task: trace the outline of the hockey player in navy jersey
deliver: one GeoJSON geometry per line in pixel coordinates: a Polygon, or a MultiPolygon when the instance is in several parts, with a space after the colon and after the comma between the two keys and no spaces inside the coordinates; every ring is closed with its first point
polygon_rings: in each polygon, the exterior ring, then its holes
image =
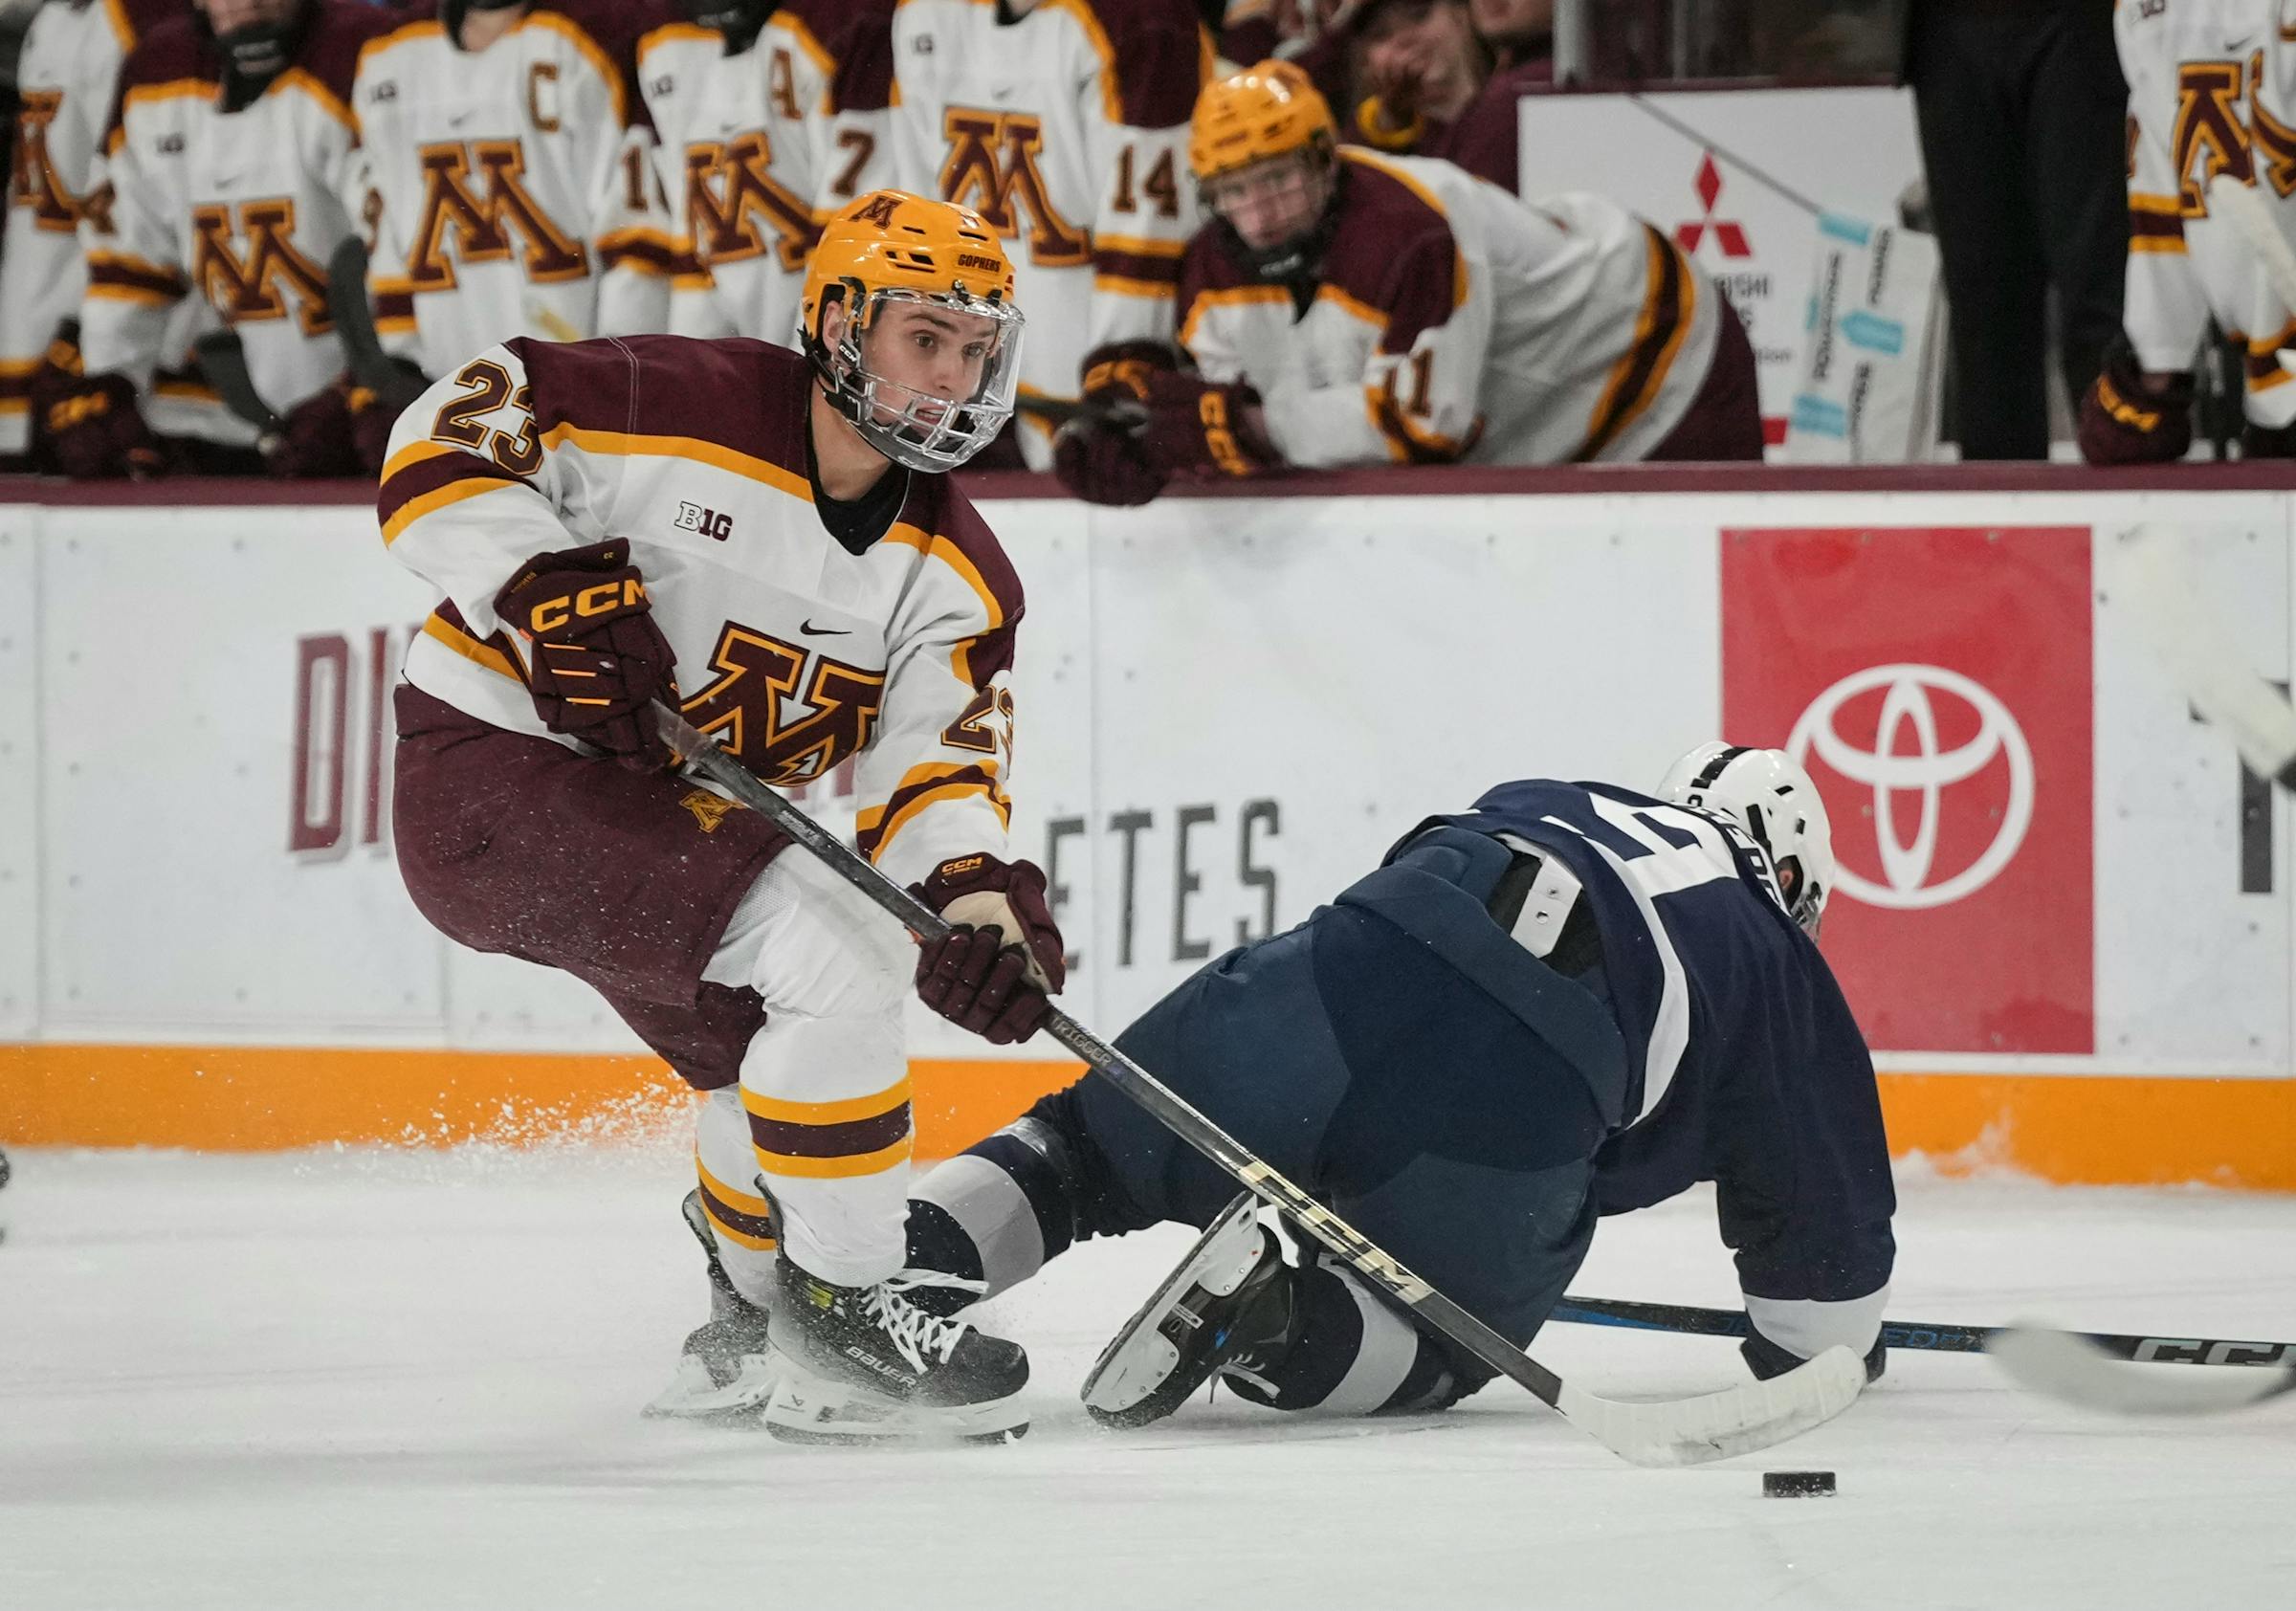
{"type": "MultiPolygon", "coordinates": [[[[1528,1345],[1584,1257],[1600,1216],[1647,1206],[1711,1180],[1754,1328],[1743,1354],[1764,1379],[1843,1343],[1882,1371],[1879,1328],[1893,1259],[1893,1187],[1872,1066],[1859,1029],[1814,940],[1834,873],[1825,811],[1809,776],[1782,752],[1709,743],[1677,761],[1656,798],[1603,784],[1528,780],[1493,787],[1468,811],[1430,818],[1397,844],[1380,867],[1290,931],[1217,959],[1152,1008],[1116,1043],[1126,1053],[1406,1265],[1517,1345],[1528,1345]]],[[[1096,1419],[1122,1425],[1158,1420],[1217,1373],[1243,1395],[1280,1409],[1349,1413],[1442,1408],[1479,1387],[1492,1374],[1335,1262],[1292,1263],[1229,1178],[1103,1081],[1089,1077],[925,1178],[911,1198],[909,1264],[1006,1290],[1075,1242],[1175,1220],[1210,1228],[1094,1368],[1085,1398],[1096,1419]]]]}

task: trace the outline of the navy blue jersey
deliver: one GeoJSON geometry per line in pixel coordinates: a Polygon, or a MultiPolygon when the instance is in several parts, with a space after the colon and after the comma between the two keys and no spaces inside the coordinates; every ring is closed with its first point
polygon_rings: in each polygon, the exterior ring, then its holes
{"type": "Polygon", "coordinates": [[[1630,1054],[1625,1121],[1599,1157],[1598,1203],[1605,1214],[1650,1205],[1705,1180],[1717,1181],[1725,1239],[1737,1251],[1746,1292],[1800,1300],[1838,1300],[1875,1292],[1888,1279],[1894,1198],[1872,1064],[1862,1034],[1816,943],[1788,916],[1764,852],[1731,823],[1611,785],[1532,779],[1494,786],[1468,812],[1432,819],[1558,858],[1576,878],[1600,933],[1601,980],[1630,1054]]]}

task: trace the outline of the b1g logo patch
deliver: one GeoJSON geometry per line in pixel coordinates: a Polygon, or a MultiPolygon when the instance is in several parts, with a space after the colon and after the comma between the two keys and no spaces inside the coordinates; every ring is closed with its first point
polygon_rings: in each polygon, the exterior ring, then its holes
{"type": "Polygon", "coordinates": [[[732,530],[731,514],[712,510],[692,502],[680,501],[674,525],[676,529],[692,531],[719,541],[729,540],[732,530]]]}

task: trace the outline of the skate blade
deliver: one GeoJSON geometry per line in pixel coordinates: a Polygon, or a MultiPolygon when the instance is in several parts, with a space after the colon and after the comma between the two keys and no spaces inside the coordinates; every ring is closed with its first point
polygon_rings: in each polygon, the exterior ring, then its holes
{"type": "Polygon", "coordinates": [[[1133,1429],[1164,1418],[1170,1410],[1155,1408],[1148,1402],[1178,1367],[1181,1353],[1159,1323],[1183,1295],[1201,1286],[1213,1297],[1230,1294],[1257,1266],[1265,1242],[1257,1236],[1257,1199],[1242,1195],[1208,1226],[1172,1272],[1105,1348],[1079,1390],[1090,1416],[1098,1424],[1118,1429],[1133,1429]],[[1220,1270],[1216,1282],[1204,1282],[1216,1250],[1225,1257],[1223,1240],[1232,1235],[1240,1220],[1252,1223],[1255,1256],[1239,1269],[1220,1270]]]}
{"type": "Polygon", "coordinates": [[[681,1357],[673,1381],[640,1411],[644,1418],[695,1421],[709,1423],[752,1423],[773,1392],[780,1375],[769,1356],[743,1356],[731,1381],[718,1385],[700,1359],[689,1355],[681,1357]]]}
{"type": "Polygon", "coordinates": [[[871,1391],[823,1379],[784,1361],[784,1372],[763,1410],[762,1424],[777,1440],[803,1445],[929,1445],[1005,1443],[1025,1435],[1030,1425],[1017,1395],[962,1406],[913,1406],[871,1391]]]}

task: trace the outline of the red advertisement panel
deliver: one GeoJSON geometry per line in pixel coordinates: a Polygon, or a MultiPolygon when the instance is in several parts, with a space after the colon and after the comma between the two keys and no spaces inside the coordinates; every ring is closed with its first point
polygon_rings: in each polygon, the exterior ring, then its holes
{"type": "Polygon", "coordinates": [[[1961,1052],[2091,1052],[2094,1048],[2090,538],[2087,528],[1927,528],[1724,531],[1722,548],[1723,731],[1733,742],[1787,746],[1811,772],[1828,806],[1840,876],[1825,916],[1823,947],[1876,1049],[1961,1052]]]}

